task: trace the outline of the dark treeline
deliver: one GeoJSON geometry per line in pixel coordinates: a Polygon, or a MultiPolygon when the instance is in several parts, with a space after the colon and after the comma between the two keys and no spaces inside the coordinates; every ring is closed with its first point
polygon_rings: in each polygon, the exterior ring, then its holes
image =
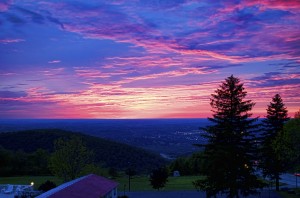
{"type": "Polygon", "coordinates": [[[139,148],[96,137],[94,137],[78,133],[69,132],[61,130],[56,130],[51,129],[47,130],[33,130],[16,132],[0,133],[0,157],[1,161],[0,166],[0,176],[25,175],[41,175],[50,174],[49,169],[47,165],[50,155],[54,150],[54,141],[61,138],[66,140],[73,136],[79,137],[85,144],[87,148],[93,152],[93,161],[95,165],[107,168],[112,168],[118,170],[124,170],[128,168],[134,169],[138,174],[143,172],[148,173],[148,171],[165,164],[166,162],[163,158],[158,155],[139,148]]]}
{"type": "Polygon", "coordinates": [[[7,176],[30,175],[49,175],[51,174],[48,167],[49,152],[45,150],[41,149],[37,149],[35,152],[27,153],[21,150],[14,151],[5,149],[2,147],[0,147],[0,161],[1,159],[0,168],[0,176],[7,176]]]}
{"type": "Polygon", "coordinates": [[[184,157],[180,157],[175,160],[171,163],[169,167],[171,172],[178,171],[179,171],[180,175],[186,175],[184,176],[193,175],[199,175],[203,174],[201,172],[203,165],[203,160],[204,160],[202,151],[198,153],[195,153],[190,156],[184,157]]]}

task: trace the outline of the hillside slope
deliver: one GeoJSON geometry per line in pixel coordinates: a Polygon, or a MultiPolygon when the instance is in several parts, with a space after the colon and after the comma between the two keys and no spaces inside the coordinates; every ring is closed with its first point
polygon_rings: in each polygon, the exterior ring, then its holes
{"type": "Polygon", "coordinates": [[[6,149],[15,151],[19,150],[23,150],[25,152],[34,152],[39,148],[47,150],[50,152],[53,152],[53,144],[56,139],[61,138],[68,138],[71,136],[79,136],[83,141],[89,149],[93,151],[95,156],[95,162],[99,164],[104,164],[104,166],[109,167],[115,168],[120,170],[124,170],[130,167],[134,169],[139,172],[147,172],[152,170],[152,169],[165,163],[165,160],[157,154],[152,153],[142,149],[125,144],[119,143],[113,141],[100,138],[79,133],[77,133],[56,129],[41,129],[37,130],[29,130],[25,131],[13,132],[0,133],[0,146],[6,149]]]}

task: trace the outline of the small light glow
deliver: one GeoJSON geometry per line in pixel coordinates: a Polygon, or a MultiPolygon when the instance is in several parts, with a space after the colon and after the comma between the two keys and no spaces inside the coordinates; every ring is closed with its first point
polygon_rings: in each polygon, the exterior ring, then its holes
{"type": "Polygon", "coordinates": [[[34,182],[31,182],[31,186],[35,185],[34,184],[34,182]]]}

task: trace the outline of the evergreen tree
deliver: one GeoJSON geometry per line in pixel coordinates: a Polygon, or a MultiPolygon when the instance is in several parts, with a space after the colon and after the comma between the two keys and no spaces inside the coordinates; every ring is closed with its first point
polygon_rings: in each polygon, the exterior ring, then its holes
{"type": "Polygon", "coordinates": [[[284,123],[289,119],[288,117],[287,110],[279,94],[277,94],[272,98],[272,102],[268,105],[266,118],[263,122],[264,128],[262,139],[262,160],[261,165],[264,175],[276,180],[276,190],[279,191],[279,186],[280,174],[286,170],[286,167],[284,161],[280,159],[278,153],[274,147],[278,147],[278,141],[274,141],[280,136],[283,131],[284,123]]]}
{"type": "Polygon", "coordinates": [[[251,119],[252,114],[249,113],[255,104],[250,100],[245,100],[247,93],[244,89],[243,85],[237,77],[229,76],[212,95],[210,104],[213,109],[213,118],[208,118],[213,124],[203,129],[207,132],[204,136],[208,141],[205,146],[204,155],[205,159],[204,164],[204,173],[206,174],[206,178],[202,181],[205,185],[199,187],[206,191],[208,197],[217,195],[218,193],[225,194],[229,197],[239,197],[240,195],[247,196],[250,194],[254,194],[257,192],[257,188],[262,187],[262,183],[258,179],[254,173],[255,163],[255,154],[256,150],[255,145],[255,132],[257,132],[258,125],[256,124],[257,118],[251,119]]]}

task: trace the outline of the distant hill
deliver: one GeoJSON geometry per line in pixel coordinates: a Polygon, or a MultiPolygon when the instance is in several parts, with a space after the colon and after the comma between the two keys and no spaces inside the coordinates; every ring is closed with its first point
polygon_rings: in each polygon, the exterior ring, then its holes
{"type": "Polygon", "coordinates": [[[0,119],[0,132],[19,131],[41,129],[59,129],[68,131],[77,132],[93,136],[112,140],[145,149],[157,153],[164,154],[168,157],[176,157],[193,153],[201,149],[192,145],[205,143],[206,140],[200,135],[204,132],[198,128],[200,127],[204,127],[211,123],[206,119],[0,119]]]}
{"type": "Polygon", "coordinates": [[[39,129],[35,130],[30,130],[15,132],[10,132],[0,133],[0,146],[6,149],[15,151],[22,150],[29,153],[35,151],[40,148],[53,152],[53,144],[56,139],[61,138],[68,138],[71,136],[77,136],[81,138],[88,148],[94,152],[95,156],[95,163],[103,164],[107,167],[115,168],[119,170],[123,170],[129,167],[129,166],[133,168],[138,172],[145,172],[150,171],[154,168],[163,164],[166,163],[162,157],[158,155],[142,149],[125,144],[112,141],[101,138],[78,133],[71,132],[63,130],[55,129],[39,129]]]}

